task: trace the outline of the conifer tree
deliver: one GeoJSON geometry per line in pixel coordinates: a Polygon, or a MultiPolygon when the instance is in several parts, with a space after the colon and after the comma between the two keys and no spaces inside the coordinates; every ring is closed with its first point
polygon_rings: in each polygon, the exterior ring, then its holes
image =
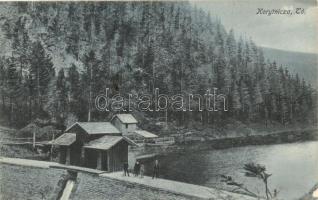
{"type": "Polygon", "coordinates": [[[101,61],[97,59],[94,51],[90,51],[88,54],[84,55],[84,62],[85,70],[82,75],[82,80],[85,86],[84,93],[83,95],[87,97],[88,112],[87,113],[87,121],[91,121],[92,117],[93,105],[93,98],[96,93],[96,90],[98,90],[97,84],[98,80],[97,78],[101,61]]]}
{"type": "Polygon", "coordinates": [[[48,84],[53,76],[54,76],[54,70],[52,62],[50,56],[46,54],[46,53],[43,47],[40,42],[35,42],[32,46],[32,51],[30,61],[30,75],[32,91],[36,92],[32,94],[31,94],[33,98],[36,97],[37,113],[38,114],[41,108],[42,104],[43,97],[46,93],[48,91],[47,88],[48,84]]]}
{"type": "Polygon", "coordinates": [[[239,89],[236,83],[237,82],[234,82],[234,86],[232,92],[232,109],[234,109],[234,113],[237,115],[241,109],[242,108],[242,104],[241,103],[239,89]]]}
{"type": "Polygon", "coordinates": [[[78,114],[78,109],[80,106],[79,102],[80,102],[81,93],[80,84],[80,75],[76,68],[75,64],[72,64],[70,68],[69,68],[67,80],[68,86],[69,96],[68,94],[68,99],[70,111],[71,112],[78,114]]]}

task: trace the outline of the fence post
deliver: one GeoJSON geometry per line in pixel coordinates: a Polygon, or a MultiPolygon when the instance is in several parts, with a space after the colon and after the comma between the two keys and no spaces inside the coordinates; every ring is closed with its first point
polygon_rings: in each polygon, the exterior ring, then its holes
{"type": "Polygon", "coordinates": [[[33,132],[33,148],[35,148],[35,139],[36,141],[35,136],[35,132],[33,132]]]}
{"type": "Polygon", "coordinates": [[[53,145],[55,137],[55,133],[53,131],[52,140],[50,152],[50,161],[52,161],[53,145]]]}

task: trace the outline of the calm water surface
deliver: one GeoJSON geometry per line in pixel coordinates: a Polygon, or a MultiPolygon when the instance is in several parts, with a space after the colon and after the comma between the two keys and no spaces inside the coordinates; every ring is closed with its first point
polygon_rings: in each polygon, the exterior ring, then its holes
{"type": "MultiPolygon", "coordinates": [[[[174,154],[160,158],[161,173],[161,177],[190,183],[213,187],[226,188],[227,186],[220,182],[220,174],[229,175],[233,176],[237,181],[243,183],[256,192],[264,195],[264,187],[259,179],[244,177],[243,168],[244,164],[250,162],[255,162],[266,166],[267,171],[273,175],[269,178],[269,185],[271,189],[277,188],[279,192],[279,197],[287,200],[299,198],[310,190],[318,181],[318,141],[308,142],[285,144],[257,146],[250,146],[220,150],[203,151],[187,154],[174,154]]],[[[152,164],[147,164],[146,169],[149,173],[152,164]]]]}

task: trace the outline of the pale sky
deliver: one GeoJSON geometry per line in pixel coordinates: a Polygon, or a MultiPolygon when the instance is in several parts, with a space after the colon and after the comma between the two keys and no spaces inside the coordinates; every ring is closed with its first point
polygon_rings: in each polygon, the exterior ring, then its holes
{"type": "Polygon", "coordinates": [[[313,53],[318,53],[318,11],[317,2],[314,0],[208,0],[210,1],[191,0],[190,2],[197,7],[202,9],[211,13],[211,16],[218,17],[227,30],[233,28],[238,38],[241,34],[244,37],[251,37],[257,44],[261,46],[292,51],[308,52],[313,53]],[[305,15],[273,15],[269,16],[265,15],[256,15],[258,8],[271,9],[277,9],[281,8],[290,9],[294,11],[298,8],[305,8],[305,15]]]}

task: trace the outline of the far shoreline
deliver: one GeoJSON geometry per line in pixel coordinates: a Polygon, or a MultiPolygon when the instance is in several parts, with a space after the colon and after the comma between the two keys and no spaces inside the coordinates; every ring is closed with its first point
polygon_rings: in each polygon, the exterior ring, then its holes
{"type": "Polygon", "coordinates": [[[309,128],[311,129],[293,130],[285,130],[272,133],[255,135],[232,137],[228,137],[213,139],[202,141],[189,141],[182,143],[178,143],[170,145],[156,145],[146,144],[145,146],[136,148],[130,148],[130,150],[133,154],[138,156],[142,155],[146,155],[165,156],[172,153],[186,153],[190,151],[193,152],[212,150],[226,149],[254,145],[269,145],[290,143],[310,141],[318,141],[318,128],[309,128]]]}

